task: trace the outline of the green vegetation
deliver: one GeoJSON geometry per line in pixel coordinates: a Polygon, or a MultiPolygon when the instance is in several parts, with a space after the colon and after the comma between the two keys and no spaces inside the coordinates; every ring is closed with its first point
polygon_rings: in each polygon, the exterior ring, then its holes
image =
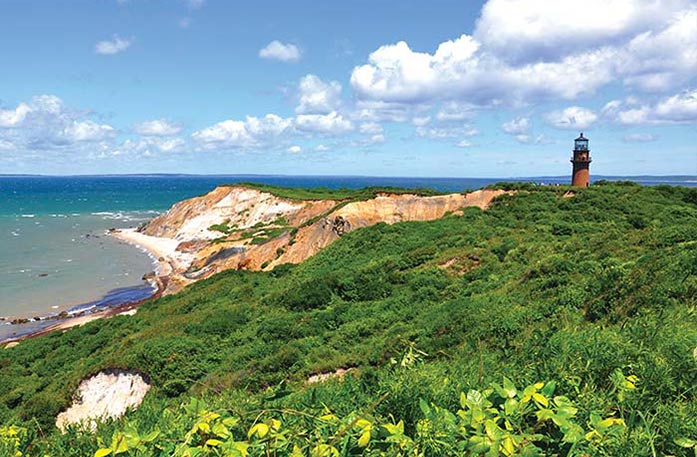
{"type": "Polygon", "coordinates": [[[610,456],[693,455],[697,429],[697,360],[697,190],[667,186],[647,187],[609,183],[576,190],[575,197],[562,198],[568,187],[517,186],[519,193],[499,198],[487,212],[468,207],[462,216],[449,216],[437,221],[378,225],[349,233],[301,265],[282,265],[269,272],[228,271],[192,285],[180,293],[146,303],[135,316],[114,318],[28,340],[0,353],[0,431],[0,454],[79,456],[115,451],[125,455],[262,455],[605,455],[610,456]],[[102,424],[94,434],[71,429],[63,436],[54,427],[55,415],[67,406],[80,380],[102,369],[118,367],[147,373],[154,385],[142,406],[124,419],[102,424]],[[339,368],[354,368],[342,378],[310,385],[305,382],[312,374],[333,372],[339,368]]]}
{"type": "Polygon", "coordinates": [[[269,193],[281,198],[300,201],[307,200],[339,200],[358,201],[371,199],[381,193],[402,194],[413,194],[425,196],[438,195],[443,193],[428,189],[409,189],[393,187],[368,187],[360,189],[330,189],[321,187],[308,189],[279,187],[267,184],[248,182],[231,183],[227,186],[241,186],[269,193]]]}
{"type": "MultiPolygon", "coordinates": [[[[288,231],[288,221],[283,217],[279,217],[277,220],[270,224],[259,222],[252,227],[245,230],[239,229],[237,225],[230,226],[229,221],[219,224],[211,225],[208,229],[212,231],[217,231],[227,235],[238,233],[237,240],[242,240],[251,239],[250,244],[262,244],[270,240],[279,236],[288,231]]],[[[212,240],[213,243],[228,242],[228,237],[223,237],[212,240]]]]}
{"type": "MultiPolygon", "coordinates": [[[[110,440],[104,441],[94,455],[98,457],[121,454],[138,455],[225,455],[232,456],[281,454],[302,457],[306,448],[312,456],[369,455],[479,454],[493,450],[498,455],[537,455],[554,450],[555,455],[565,447],[571,453],[600,452],[616,444],[626,430],[625,419],[613,417],[603,418],[592,412],[586,429],[575,422],[578,410],[566,396],[553,396],[556,385],[552,383],[537,383],[518,390],[508,378],[504,378],[503,386],[496,384],[482,392],[474,389],[459,395],[459,408],[455,413],[422,400],[418,403],[421,413],[413,437],[408,436],[404,421],[384,421],[371,417],[369,410],[364,416],[354,414],[341,418],[326,408],[317,416],[289,409],[261,411],[250,425],[223,409],[220,413],[209,409],[203,400],[193,398],[179,408],[166,409],[152,430],[140,431],[136,422],[128,421],[113,432],[110,440]]],[[[0,429],[0,440],[12,451],[19,450],[27,429],[15,428],[0,429]]],[[[627,385],[633,390],[636,386],[619,374],[627,385]]]]}
{"type": "Polygon", "coordinates": [[[262,244],[272,239],[276,238],[289,230],[285,227],[272,227],[256,232],[249,243],[254,244],[262,244]]]}
{"type": "Polygon", "coordinates": [[[211,225],[208,229],[208,230],[213,231],[217,231],[222,233],[226,235],[228,235],[232,233],[238,229],[239,228],[235,225],[231,226],[229,224],[229,220],[227,220],[223,222],[223,223],[211,225]]]}

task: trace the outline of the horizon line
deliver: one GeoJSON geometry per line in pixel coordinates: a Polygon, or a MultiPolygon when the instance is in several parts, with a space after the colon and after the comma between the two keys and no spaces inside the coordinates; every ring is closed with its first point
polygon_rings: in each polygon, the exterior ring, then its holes
{"type": "MultiPolygon", "coordinates": [[[[60,178],[101,177],[221,177],[270,177],[301,178],[376,178],[399,179],[500,179],[513,179],[517,180],[524,179],[550,179],[571,178],[566,175],[520,176],[495,177],[487,176],[480,177],[466,176],[413,176],[403,175],[397,176],[375,175],[344,175],[280,174],[262,174],[252,173],[234,174],[218,173],[208,174],[186,173],[107,173],[85,174],[42,174],[20,173],[0,173],[0,178],[9,177],[27,177],[60,178]]],[[[591,181],[600,178],[697,178],[697,174],[671,174],[669,175],[591,175],[591,181]]]]}

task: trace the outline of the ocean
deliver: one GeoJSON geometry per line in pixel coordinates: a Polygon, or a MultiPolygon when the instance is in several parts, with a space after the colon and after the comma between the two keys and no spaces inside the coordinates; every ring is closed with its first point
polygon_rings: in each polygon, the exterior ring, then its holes
{"type": "MultiPolygon", "coordinates": [[[[0,176],[0,319],[0,341],[18,331],[18,326],[8,324],[14,318],[30,318],[57,314],[62,311],[73,313],[136,301],[149,297],[155,290],[141,277],[154,269],[153,259],[138,249],[106,235],[107,229],[137,226],[164,211],[177,201],[206,193],[220,184],[247,181],[294,187],[358,188],[372,186],[422,187],[445,191],[457,191],[480,188],[504,179],[442,178],[338,177],[237,175],[231,176],[139,175],[135,176],[92,176],[70,177],[0,176]]],[[[631,178],[613,177],[609,179],[632,179],[643,184],[697,185],[697,177],[649,177],[631,178]]],[[[553,184],[569,182],[567,177],[515,179],[553,184]]]]}

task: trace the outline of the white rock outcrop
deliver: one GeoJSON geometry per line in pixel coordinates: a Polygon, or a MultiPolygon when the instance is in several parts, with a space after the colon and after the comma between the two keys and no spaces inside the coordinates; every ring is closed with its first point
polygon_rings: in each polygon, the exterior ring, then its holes
{"type": "Polygon", "coordinates": [[[98,422],[108,418],[116,418],[124,415],[127,411],[140,405],[151,386],[141,375],[123,370],[115,370],[111,371],[103,371],[82,381],[79,386],[73,405],[57,416],[56,425],[62,432],[71,424],[80,424],[84,430],[94,430],[98,422]]]}

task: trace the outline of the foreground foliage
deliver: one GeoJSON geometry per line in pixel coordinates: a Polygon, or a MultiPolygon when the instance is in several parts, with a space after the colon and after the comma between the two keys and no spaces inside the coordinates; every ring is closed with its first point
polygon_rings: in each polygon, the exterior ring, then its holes
{"type": "Polygon", "coordinates": [[[684,188],[605,184],[564,196],[568,188],[516,185],[518,194],[499,198],[487,212],[468,207],[463,214],[425,223],[382,224],[352,232],[301,265],[277,267],[272,273],[228,271],[184,289],[183,293],[144,304],[135,316],[116,318],[22,342],[19,346],[0,352],[0,424],[0,446],[29,455],[81,456],[116,450],[125,441],[132,455],[168,454],[199,446],[214,454],[238,442],[251,455],[265,455],[272,436],[285,438],[274,441],[278,455],[292,455],[296,446],[303,455],[333,455],[330,445],[341,455],[452,455],[486,453],[490,455],[692,455],[697,431],[697,362],[693,353],[697,344],[697,191],[684,188]],[[125,419],[102,424],[94,435],[73,430],[61,436],[54,427],[55,415],[67,406],[81,378],[114,366],[148,374],[154,386],[143,405],[125,419]],[[337,368],[353,368],[343,379],[307,385],[309,375],[334,372],[337,368]],[[203,419],[209,420],[210,433],[195,427],[203,419]]]}
{"type": "MultiPolygon", "coordinates": [[[[181,407],[166,409],[154,428],[146,432],[139,430],[137,422],[127,422],[114,431],[110,441],[97,440],[103,446],[94,453],[94,457],[114,455],[160,455],[183,456],[220,455],[238,457],[253,455],[273,455],[329,457],[343,455],[366,455],[417,456],[437,454],[458,455],[477,455],[530,456],[562,451],[574,455],[607,451],[613,447],[627,430],[623,418],[610,417],[603,419],[596,414],[591,414],[586,429],[576,422],[577,409],[567,397],[554,395],[555,383],[537,383],[518,390],[508,378],[504,378],[503,386],[496,384],[484,391],[473,390],[460,394],[459,408],[455,413],[420,399],[421,416],[412,437],[407,435],[403,420],[382,421],[372,416],[353,413],[341,419],[326,407],[319,417],[289,409],[259,411],[250,427],[241,427],[241,417],[210,410],[202,400],[193,398],[181,407]]],[[[16,452],[22,447],[27,430],[14,428],[0,431],[10,449],[16,452]]]]}

